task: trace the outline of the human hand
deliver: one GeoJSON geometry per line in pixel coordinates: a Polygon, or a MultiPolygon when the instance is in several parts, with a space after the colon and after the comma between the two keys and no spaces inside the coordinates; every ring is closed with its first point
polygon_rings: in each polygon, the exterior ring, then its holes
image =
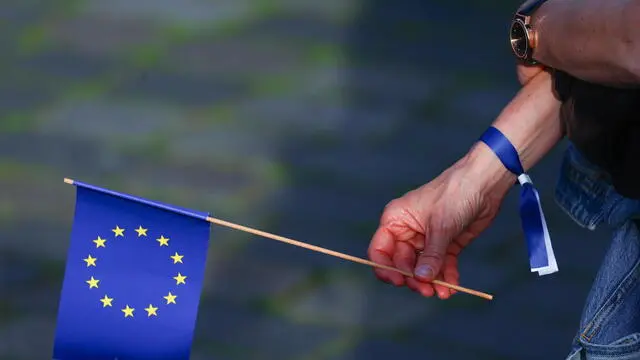
{"type": "Polygon", "coordinates": [[[371,241],[368,252],[369,258],[375,262],[415,274],[415,277],[407,277],[398,272],[376,268],[375,273],[380,280],[399,286],[404,285],[426,297],[431,297],[436,293],[442,299],[448,299],[455,291],[429,282],[435,279],[458,285],[459,274],[457,265],[459,253],[492,222],[509,187],[513,185],[514,178],[503,169],[489,148],[479,142],[470,153],[432,181],[390,202],[385,208],[381,218],[380,224],[371,241]],[[494,169],[491,175],[487,176],[494,169]]]}
{"type": "MultiPolygon", "coordinates": [[[[448,298],[452,293],[449,289],[430,283],[434,278],[458,285],[458,274],[457,261],[460,251],[465,247],[492,222],[508,189],[515,184],[516,177],[507,170],[491,149],[482,142],[478,142],[467,155],[431,182],[392,201],[385,208],[378,228],[373,237],[368,250],[369,258],[374,262],[412,273],[414,277],[407,277],[395,271],[376,268],[375,272],[379,279],[400,286],[405,285],[425,296],[433,296],[435,292],[442,299],[448,298]],[[424,251],[419,256],[416,251],[424,251]]],[[[563,125],[559,118],[560,103],[554,95],[551,75],[545,71],[541,71],[532,76],[514,98],[504,109],[492,125],[501,130],[519,152],[519,156],[525,171],[534,166],[563,136],[563,125]]]]}

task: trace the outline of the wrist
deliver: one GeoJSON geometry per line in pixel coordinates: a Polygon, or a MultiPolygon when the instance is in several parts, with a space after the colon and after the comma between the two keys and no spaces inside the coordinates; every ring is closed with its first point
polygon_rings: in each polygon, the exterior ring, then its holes
{"type": "Polygon", "coordinates": [[[505,167],[493,151],[487,145],[482,142],[477,142],[464,157],[461,161],[461,166],[464,170],[466,176],[473,179],[481,192],[492,192],[496,191],[505,192],[516,183],[516,176],[507,169],[505,167]]]}

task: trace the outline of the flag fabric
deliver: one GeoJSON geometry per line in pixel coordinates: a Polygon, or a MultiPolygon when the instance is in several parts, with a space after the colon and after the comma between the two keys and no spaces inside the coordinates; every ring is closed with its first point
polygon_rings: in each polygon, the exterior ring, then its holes
{"type": "Polygon", "coordinates": [[[209,236],[210,225],[206,220],[207,214],[143,199],[74,181],[77,188],[75,214],[59,306],[53,356],[53,360],[189,360],[204,275],[209,236]]]}

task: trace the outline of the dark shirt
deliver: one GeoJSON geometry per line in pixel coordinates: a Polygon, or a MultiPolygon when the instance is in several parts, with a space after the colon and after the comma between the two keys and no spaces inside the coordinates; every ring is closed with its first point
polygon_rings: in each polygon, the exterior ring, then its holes
{"type": "Polygon", "coordinates": [[[586,82],[573,77],[563,72],[555,71],[555,88],[559,97],[563,102],[561,110],[561,119],[564,123],[568,138],[587,159],[600,167],[608,174],[613,185],[617,192],[626,197],[640,200],[640,89],[618,89],[586,82]]]}

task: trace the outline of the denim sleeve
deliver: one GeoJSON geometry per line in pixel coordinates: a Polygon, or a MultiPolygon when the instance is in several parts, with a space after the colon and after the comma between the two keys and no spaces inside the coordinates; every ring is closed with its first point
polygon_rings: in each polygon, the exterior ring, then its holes
{"type": "MultiPolygon", "coordinates": [[[[573,360],[627,360],[640,359],[640,230],[638,226],[640,222],[640,201],[629,199],[622,196],[614,189],[606,172],[586,160],[574,147],[570,146],[567,151],[561,169],[561,174],[556,191],[556,201],[578,225],[591,229],[604,225],[611,230],[611,242],[585,303],[579,329],[574,341],[572,353],[568,359],[573,360]]],[[[579,257],[579,250],[574,254],[579,257]]]]}

